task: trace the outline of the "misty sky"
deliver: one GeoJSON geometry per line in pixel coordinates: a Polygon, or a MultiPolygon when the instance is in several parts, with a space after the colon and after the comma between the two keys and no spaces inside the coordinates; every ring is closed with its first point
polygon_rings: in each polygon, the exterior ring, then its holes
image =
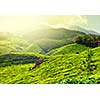
{"type": "Polygon", "coordinates": [[[94,30],[98,32],[100,32],[100,15],[89,15],[91,16],[86,16],[87,20],[87,23],[89,28],[94,30]]]}
{"type": "Polygon", "coordinates": [[[90,29],[95,31],[100,32],[100,26],[99,28],[100,22],[100,17],[99,15],[95,16],[97,15],[83,16],[78,15],[76,16],[70,16],[66,15],[68,16],[64,15],[63,16],[61,15],[62,16],[57,15],[53,16],[54,15],[50,16],[0,16],[0,31],[3,32],[27,32],[32,30],[38,28],[39,25],[46,25],[54,27],[62,27],[67,28],[71,26],[78,26],[90,29]]]}

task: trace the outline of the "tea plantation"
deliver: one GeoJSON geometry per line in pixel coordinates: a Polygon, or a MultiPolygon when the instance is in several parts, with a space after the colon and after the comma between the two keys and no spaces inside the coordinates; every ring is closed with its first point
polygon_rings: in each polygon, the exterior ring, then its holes
{"type": "Polygon", "coordinates": [[[100,83],[100,47],[94,48],[89,48],[82,45],[74,44],[69,44],[71,45],[64,46],[56,49],[44,55],[42,54],[38,54],[31,52],[14,52],[0,56],[0,83],[3,84],[95,84],[100,83]],[[36,65],[35,64],[35,60],[39,58],[43,58],[46,60],[42,64],[35,68],[36,69],[31,70],[32,66],[36,65]]]}

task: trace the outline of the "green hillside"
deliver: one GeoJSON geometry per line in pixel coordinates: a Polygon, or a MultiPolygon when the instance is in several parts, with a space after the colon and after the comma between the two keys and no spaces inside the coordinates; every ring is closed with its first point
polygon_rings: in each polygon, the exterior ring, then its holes
{"type": "Polygon", "coordinates": [[[28,42],[20,38],[16,38],[12,37],[14,38],[10,38],[6,40],[0,40],[0,55],[3,54],[8,54],[6,53],[14,52],[25,51],[25,48],[29,45],[28,42]]]}
{"type": "Polygon", "coordinates": [[[54,28],[49,27],[45,28],[40,28],[31,32],[14,34],[12,33],[2,33],[0,39],[0,83],[5,83],[5,84],[9,83],[18,84],[40,84],[54,84],[65,84],[72,83],[70,84],[77,83],[100,83],[100,55],[99,50],[100,52],[100,47],[92,48],[87,47],[83,44],[84,45],[74,43],[74,38],[77,36],[83,36],[87,37],[83,32],[72,30],[61,28],[54,28]],[[31,68],[34,66],[39,58],[43,58],[45,60],[41,64],[32,70],[31,68]]]}
{"type": "Polygon", "coordinates": [[[62,55],[67,54],[74,54],[79,53],[89,48],[83,45],[77,44],[68,44],[70,45],[66,45],[56,49],[54,49],[49,52],[48,51],[48,55],[54,55],[52,56],[57,55],[59,55],[64,54],[62,55]]]}
{"type": "Polygon", "coordinates": [[[65,29],[63,28],[54,28],[48,27],[50,28],[47,28],[35,30],[31,32],[23,34],[22,39],[28,42],[29,44],[28,48],[25,49],[26,51],[31,52],[31,51],[41,53],[46,53],[51,50],[55,48],[63,46],[67,44],[73,43],[74,41],[74,37],[78,36],[82,36],[86,34],[85,33],[78,31],[65,29]]]}
{"type": "MultiPolygon", "coordinates": [[[[62,54],[60,55],[50,56],[40,55],[40,57],[44,57],[46,60],[46,61],[36,68],[32,70],[29,69],[34,65],[34,61],[35,59],[34,57],[31,63],[29,59],[27,62],[29,63],[25,63],[20,56],[19,57],[24,63],[20,63],[20,61],[17,65],[15,64],[14,64],[3,66],[0,67],[0,75],[1,75],[0,79],[0,83],[15,83],[19,84],[26,83],[36,84],[38,83],[49,84],[58,83],[56,84],[65,83],[63,84],[72,83],[100,83],[100,55],[99,50],[100,52],[100,47],[99,47],[92,49],[87,49],[85,51],[85,46],[84,48],[79,54],[75,54],[73,50],[73,54],[67,54],[67,52],[63,55],[62,54]]],[[[23,55],[32,56],[32,53],[23,52],[21,53],[14,53],[16,54],[23,55]]],[[[78,46],[75,44],[72,44],[71,43],[71,48],[72,46],[75,50],[75,45],[76,45],[76,48],[78,48],[78,46]]],[[[16,59],[11,60],[7,62],[9,62],[16,61],[16,59]]],[[[5,60],[0,63],[3,64],[1,63],[6,63],[6,62],[5,60]]],[[[68,51],[67,48],[64,49],[66,49],[65,51],[68,51]]],[[[81,48],[81,46],[79,46],[79,48],[81,48]]],[[[78,49],[79,50],[81,50],[82,49],[78,49]]],[[[61,49],[60,47],[59,49],[61,49]]],[[[1,57],[3,57],[2,55],[1,57]]],[[[36,56],[37,58],[37,55],[36,56]]]]}
{"type": "Polygon", "coordinates": [[[71,30],[63,28],[57,28],[47,27],[49,28],[43,27],[45,28],[40,28],[37,30],[33,29],[33,31],[32,32],[22,33],[13,33],[5,32],[1,32],[0,37],[0,54],[4,54],[12,51],[14,52],[18,52],[22,51],[27,52],[35,52],[44,54],[45,53],[49,52],[49,51],[58,47],[64,46],[64,45],[68,44],[73,43],[74,39],[74,37],[78,36],[82,36],[86,34],[84,33],[79,31],[71,30]]]}
{"type": "Polygon", "coordinates": [[[4,67],[9,65],[9,66],[21,64],[25,64],[34,63],[36,59],[41,58],[45,58],[49,57],[45,55],[32,52],[10,52],[12,53],[5,54],[0,56],[0,67],[4,67]]]}
{"type": "Polygon", "coordinates": [[[68,40],[70,41],[66,40],[61,40],[47,39],[41,39],[39,40],[38,40],[32,43],[27,47],[26,47],[25,51],[31,52],[35,52],[44,54],[55,48],[60,47],[67,44],[71,43],[73,41],[68,40]]]}
{"type": "Polygon", "coordinates": [[[13,45],[14,44],[9,41],[5,40],[0,40],[0,55],[8,53],[12,50],[15,49],[15,46],[13,45]]]}
{"type": "Polygon", "coordinates": [[[35,41],[41,39],[51,39],[58,40],[67,39],[71,39],[76,36],[78,35],[82,36],[80,35],[84,35],[86,34],[80,31],[77,31],[63,28],[54,28],[50,27],[48,28],[47,28],[35,30],[34,31],[23,34],[23,39],[27,40],[28,41],[35,41]]]}
{"type": "Polygon", "coordinates": [[[26,47],[24,51],[27,52],[31,52],[40,53],[44,54],[45,52],[39,45],[34,42],[35,43],[32,43],[28,46],[26,47]]]}

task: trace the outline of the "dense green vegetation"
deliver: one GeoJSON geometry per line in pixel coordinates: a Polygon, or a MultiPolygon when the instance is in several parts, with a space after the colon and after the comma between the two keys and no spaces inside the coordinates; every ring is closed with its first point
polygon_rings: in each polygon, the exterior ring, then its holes
{"type": "Polygon", "coordinates": [[[38,31],[34,31],[29,33],[25,33],[19,36],[19,35],[11,33],[2,33],[1,37],[0,38],[0,83],[11,84],[84,84],[88,83],[89,84],[96,83],[100,83],[100,47],[98,47],[97,42],[100,38],[96,35],[86,35],[85,33],[73,30],[63,29],[65,28],[60,28],[54,29],[49,27],[45,29],[39,29],[38,31]],[[36,64],[36,62],[39,58],[43,58],[45,60],[41,64],[32,70],[31,68],[36,64]],[[74,38],[75,40],[76,43],[74,43],[74,38]],[[97,48],[90,48],[92,47],[96,47],[97,48]]]}
{"type": "Polygon", "coordinates": [[[67,54],[77,54],[78,52],[78,54],[83,51],[89,48],[83,45],[77,44],[68,44],[70,45],[63,46],[59,48],[51,50],[52,51],[48,52],[48,55],[60,55],[64,54],[62,55],[67,54]]]}
{"type": "MultiPolygon", "coordinates": [[[[51,56],[39,55],[39,57],[43,57],[47,60],[39,66],[33,70],[30,70],[30,69],[34,64],[34,59],[31,63],[30,61],[32,60],[28,60],[29,63],[25,63],[24,60],[21,59],[24,63],[13,64],[9,66],[9,64],[7,67],[7,65],[3,67],[2,65],[0,68],[0,74],[1,76],[0,83],[16,83],[20,84],[24,83],[29,84],[27,83],[35,84],[39,83],[40,84],[47,84],[47,83],[51,84],[55,83],[60,84],[66,84],[71,83],[69,84],[80,83],[99,83],[100,81],[100,57],[99,57],[100,55],[99,50],[100,52],[100,47],[99,47],[92,49],[88,49],[78,54],[74,54],[76,53],[74,51],[73,54],[68,54],[51,56]],[[92,64],[93,62],[93,66],[92,64]]],[[[21,53],[17,53],[15,54],[26,55],[32,55],[32,53],[23,52],[21,53]]],[[[65,48],[66,50],[68,49],[66,48],[65,48]]],[[[75,45],[74,43],[73,46],[75,45]]],[[[78,49],[77,45],[76,46],[78,49]]],[[[18,59],[13,59],[16,60],[18,59]]],[[[71,45],[72,47],[72,44],[71,45]]],[[[75,50],[76,52],[76,49],[75,50]]],[[[4,62],[5,64],[5,61],[4,62]]]]}
{"type": "Polygon", "coordinates": [[[100,42],[100,35],[88,34],[89,35],[79,36],[75,37],[75,41],[76,43],[85,45],[89,47],[97,47],[98,46],[98,42],[100,42]]]}
{"type": "Polygon", "coordinates": [[[13,65],[24,64],[35,63],[35,61],[39,58],[45,58],[43,59],[47,58],[48,58],[48,57],[42,54],[40,54],[32,52],[11,52],[13,53],[5,54],[0,56],[0,67],[4,67],[9,65],[9,66],[13,65]]]}

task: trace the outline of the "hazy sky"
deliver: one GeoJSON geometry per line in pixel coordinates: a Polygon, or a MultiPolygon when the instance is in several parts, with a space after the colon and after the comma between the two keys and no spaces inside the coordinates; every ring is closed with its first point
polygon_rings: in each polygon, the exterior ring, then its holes
{"type": "Polygon", "coordinates": [[[94,30],[100,32],[100,15],[88,15],[90,16],[86,16],[87,22],[89,28],[94,30]]]}
{"type": "Polygon", "coordinates": [[[100,16],[93,15],[89,16],[78,16],[80,15],[76,16],[61,16],[57,15],[59,16],[55,15],[57,16],[0,16],[0,31],[5,32],[27,32],[33,30],[35,27],[36,29],[38,25],[47,25],[55,27],[67,27],[65,28],[72,26],[79,26],[84,27],[95,30],[96,31],[100,32],[100,26],[99,28],[100,22],[100,16]]]}

